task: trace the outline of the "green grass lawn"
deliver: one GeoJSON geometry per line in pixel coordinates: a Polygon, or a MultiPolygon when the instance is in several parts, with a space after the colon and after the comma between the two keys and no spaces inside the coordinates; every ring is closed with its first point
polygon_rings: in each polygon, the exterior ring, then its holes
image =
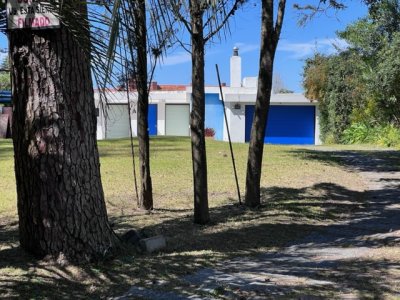
{"type": "MultiPolygon", "coordinates": [[[[133,249],[127,249],[113,261],[83,266],[61,266],[34,259],[19,248],[12,143],[8,140],[0,140],[0,295],[19,298],[44,298],[99,297],[122,294],[133,284],[147,284],[156,278],[174,282],[178,277],[221,260],[241,255],[254,255],[281,247],[289,241],[345,217],[362,204],[363,184],[357,174],[347,171],[334,161],[312,158],[307,148],[268,145],[265,149],[262,180],[262,207],[255,210],[239,207],[237,197],[228,144],[207,139],[207,152],[209,195],[212,223],[207,226],[194,225],[192,221],[192,184],[190,144],[190,138],[157,137],[151,139],[151,170],[154,193],[154,212],[146,213],[136,210],[136,202],[129,140],[100,141],[101,171],[109,217],[117,233],[122,233],[130,228],[143,229],[148,235],[163,234],[167,237],[168,246],[165,252],[152,255],[139,254],[133,249]]],[[[243,195],[248,144],[233,144],[241,190],[243,195]]]]}

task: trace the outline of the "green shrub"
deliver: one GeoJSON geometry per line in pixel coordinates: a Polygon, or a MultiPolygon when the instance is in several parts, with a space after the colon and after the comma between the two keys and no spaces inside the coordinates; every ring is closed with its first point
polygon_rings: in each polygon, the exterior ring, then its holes
{"type": "Polygon", "coordinates": [[[378,145],[390,147],[395,147],[400,146],[400,129],[396,127],[393,125],[387,125],[379,128],[380,130],[376,134],[376,142],[378,145]]]}
{"type": "Polygon", "coordinates": [[[344,130],[341,141],[346,144],[350,144],[369,143],[382,146],[391,147],[400,147],[400,129],[395,126],[391,124],[381,125],[372,127],[364,123],[353,123],[350,127],[344,130]]]}
{"type": "Polygon", "coordinates": [[[330,132],[328,132],[324,137],[323,135],[323,140],[324,144],[337,144],[338,142],[338,140],[336,139],[334,134],[330,132]]]}
{"type": "Polygon", "coordinates": [[[342,140],[342,142],[347,144],[364,143],[368,142],[368,138],[370,137],[371,133],[372,130],[366,124],[360,123],[352,123],[351,126],[343,131],[342,140]]]}

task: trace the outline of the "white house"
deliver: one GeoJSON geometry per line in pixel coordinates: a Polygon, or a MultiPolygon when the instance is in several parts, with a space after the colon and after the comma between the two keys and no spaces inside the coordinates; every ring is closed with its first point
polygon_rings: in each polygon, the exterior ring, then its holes
{"type": "MultiPolygon", "coordinates": [[[[311,101],[300,94],[272,94],[265,142],[277,144],[320,144],[319,133],[319,113],[317,103],[311,101]]],[[[149,99],[149,135],[190,136],[189,120],[192,86],[178,85],[159,85],[152,83],[149,99]]],[[[257,77],[241,78],[241,58],[238,54],[238,49],[234,47],[234,52],[230,62],[230,86],[223,86],[222,91],[226,109],[227,119],[232,141],[237,142],[245,142],[249,140],[257,87],[257,77]]],[[[95,93],[96,105],[99,109],[97,132],[97,139],[121,138],[129,136],[129,125],[130,123],[133,135],[137,136],[137,115],[136,108],[137,94],[133,89],[129,93],[121,90],[107,92],[107,105],[100,106],[100,93],[95,93]],[[128,97],[130,104],[130,114],[128,114],[128,97]]],[[[222,96],[218,87],[206,86],[206,118],[205,123],[206,127],[213,128],[216,133],[215,139],[228,141],[223,112],[222,96]]]]}

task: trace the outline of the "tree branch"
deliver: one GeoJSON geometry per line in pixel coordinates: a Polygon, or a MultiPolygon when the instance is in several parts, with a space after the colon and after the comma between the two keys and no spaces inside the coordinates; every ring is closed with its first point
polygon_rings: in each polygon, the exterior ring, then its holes
{"type": "Polygon", "coordinates": [[[230,16],[231,17],[233,15],[240,5],[244,3],[246,1],[244,0],[235,0],[235,1],[230,11],[225,16],[221,23],[212,31],[206,36],[205,37],[204,41],[206,44],[208,40],[209,40],[223,28],[226,24],[230,16]]]}
{"type": "Polygon", "coordinates": [[[278,9],[278,13],[274,31],[274,38],[275,48],[277,44],[280,37],[281,30],[282,28],[285,11],[286,0],[280,0],[279,2],[278,9]]]}
{"type": "Polygon", "coordinates": [[[192,32],[190,22],[186,20],[183,16],[179,11],[179,6],[175,4],[171,1],[170,4],[172,7],[172,11],[174,15],[185,27],[191,36],[192,32]]]}
{"type": "MultiPolygon", "coordinates": [[[[313,5],[309,4],[305,5],[301,5],[297,3],[293,4],[293,7],[301,12],[300,14],[301,16],[298,22],[299,26],[304,26],[309,20],[313,19],[314,16],[319,13],[326,12],[327,10],[332,8],[336,10],[341,10],[346,8],[346,6],[342,0],[320,0],[317,5],[313,5]]],[[[367,3],[370,1],[375,1],[373,0],[363,0],[363,2],[367,3]]]]}

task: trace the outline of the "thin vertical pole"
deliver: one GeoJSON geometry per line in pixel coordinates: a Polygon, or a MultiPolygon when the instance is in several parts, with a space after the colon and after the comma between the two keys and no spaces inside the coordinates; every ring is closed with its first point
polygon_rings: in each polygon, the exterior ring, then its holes
{"type": "Polygon", "coordinates": [[[225,123],[227,131],[229,144],[230,148],[231,156],[234,172],[235,179],[236,183],[237,191],[239,202],[240,205],[242,205],[240,191],[237,174],[235,163],[234,155],[232,146],[229,128],[227,119],[225,105],[224,98],[222,90],[222,87],[220,79],[219,69],[217,63],[216,65],[216,69],[219,86],[223,107],[225,123]]]}
{"type": "MultiPolygon", "coordinates": [[[[120,45],[120,47],[124,50],[125,64],[123,64],[122,56],[123,58],[122,52],[121,54],[121,62],[122,68],[125,67],[125,81],[127,97],[128,113],[129,130],[130,138],[130,144],[132,160],[132,165],[134,181],[134,185],[137,203],[139,203],[138,187],[137,182],[136,166],[135,159],[135,155],[133,139],[132,125],[131,110],[131,105],[129,89],[129,65],[127,59],[127,54],[126,45],[123,40],[125,36],[123,34],[122,37],[119,41],[120,45]]],[[[125,6],[123,9],[123,16],[126,22],[125,6]]],[[[130,43],[129,38],[129,36],[127,36],[128,43],[130,43]]]]}
{"type": "Polygon", "coordinates": [[[128,115],[129,127],[130,139],[130,143],[132,158],[133,169],[134,183],[135,190],[137,203],[139,203],[139,199],[137,182],[136,167],[135,158],[135,154],[133,140],[132,124],[131,115],[131,105],[129,93],[129,79],[128,74],[129,70],[128,66],[128,62],[126,62],[125,74],[126,78],[125,77],[128,108],[128,115]]]}

